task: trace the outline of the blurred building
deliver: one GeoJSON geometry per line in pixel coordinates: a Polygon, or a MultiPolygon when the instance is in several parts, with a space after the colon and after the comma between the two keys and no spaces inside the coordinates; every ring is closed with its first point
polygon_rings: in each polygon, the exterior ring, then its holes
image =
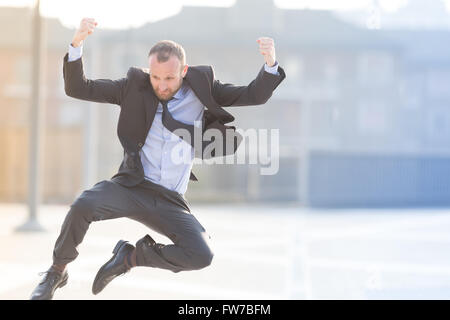
{"type": "MultiPolygon", "coordinates": [[[[0,112],[0,201],[25,201],[27,197],[29,140],[31,80],[31,38],[32,10],[25,8],[0,8],[0,24],[2,28],[0,40],[0,112]]],[[[79,188],[81,164],[79,157],[82,148],[80,137],[82,130],[80,119],[76,122],[68,123],[62,118],[63,111],[68,105],[80,109],[79,103],[66,98],[63,90],[61,57],[65,51],[60,40],[72,37],[72,31],[64,28],[56,20],[47,20],[45,28],[49,31],[46,36],[48,49],[46,57],[45,80],[43,86],[45,105],[46,120],[43,170],[44,196],[45,201],[68,201],[79,188]]]]}
{"type": "MultiPolygon", "coordinates": [[[[90,78],[119,78],[124,76],[130,66],[147,66],[147,53],[157,40],[172,39],[186,48],[188,65],[211,64],[220,81],[244,85],[253,80],[263,63],[255,40],[261,36],[269,36],[275,39],[277,59],[288,76],[265,106],[232,107],[227,110],[236,117],[235,126],[244,129],[279,129],[280,154],[279,171],[276,175],[260,175],[261,165],[193,165],[200,182],[191,182],[186,197],[192,201],[296,201],[309,206],[379,206],[446,205],[450,204],[450,184],[446,178],[449,172],[450,99],[450,33],[445,31],[385,30],[371,30],[348,23],[328,11],[286,10],[275,7],[271,0],[239,0],[230,8],[204,7],[184,7],[179,14],[138,28],[119,31],[100,30],[85,43],[84,60],[86,75],[90,78]]],[[[62,60],[74,30],[65,29],[56,20],[47,20],[48,42],[44,195],[46,201],[71,202],[81,190],[97,181],[110,178],[117,170],[122,159],[122,150],[115,133],[120,107],[76,101],[63,95],[62,60]]],[[[23,201],[26,196],[28,102],[30,77],[29,24],[31,17],[27,10],[1,8],[0,24],[12,25],[11,21],[24,21],[14,35],[0,38],[2,74],[0,78],[0,102],[2,113],[0,120],[0,199],[4,201],[23,201]]]]}

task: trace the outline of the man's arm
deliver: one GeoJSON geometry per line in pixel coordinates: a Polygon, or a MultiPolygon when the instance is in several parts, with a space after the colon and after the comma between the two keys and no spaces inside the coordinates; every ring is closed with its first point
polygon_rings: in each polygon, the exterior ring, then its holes
{"type": "Polygon", "coordinates": [[[216,101],[222,106],[237,106],[258,105],[266,103],[271,96],[273,92],[285,77],[285,73],[283,69],[277,65],[274,43],[273,39],[262,37],[257,40],[260,52],[264,57],[265,63],[255,79],[248,86],[238,86],[228,83],[222,83],[218,80],[213,79],[213,95],[216,101]]]}
{"type": "Polygon", "coordinates": [[[93,33],[97,24],[94,19],[90,19],[84,18],[81,22],[79,27],[75,33],[69,48],[69,51],[64,58],[63,72],[65,87],[65,91],[68,96],[84,100],[103,103],[119,104],[120,105],[127,82],[127,78],[115,80],[104,79],[90,80],[85,78],[82,60],[82,45],[87,36],[93,33]]]}

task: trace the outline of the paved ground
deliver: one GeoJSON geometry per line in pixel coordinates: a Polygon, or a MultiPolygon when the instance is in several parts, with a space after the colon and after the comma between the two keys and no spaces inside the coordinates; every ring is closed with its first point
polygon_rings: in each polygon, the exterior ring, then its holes
{"type": "MultiPolygon", "coordinates": [[[[209,268],[199,271],[173,273],[169,271],[147,268],[137,268],[125,275],[115,279],[98,297],[91,294],[91,284],[99,267],[110,258],[113,247],[120,238],[134,242],[150,231],[133,220],[122,219],[93,223],[79,249],[80,255],[69,267],[69,283],[55,293],[55,299],[450,299],[450,209],[356,210],[312,210],[280,205],[256,205],[240,206],[192,204],[192,211],[212,236],[215,253],[213,264],[209,268]]],[[[13,230],[26,220],[27,213],[25,205],[0,204],[0,299],[27,299],[40,279],[38,273],[47,269],[51,261],[52,249],[68,206],[43,206],[40,213],[40,221],[48,231],[44,233],[18,233],[13,230]]],[[[169,239],[150,232],[157,242],[167,243],[169,239]]]]}

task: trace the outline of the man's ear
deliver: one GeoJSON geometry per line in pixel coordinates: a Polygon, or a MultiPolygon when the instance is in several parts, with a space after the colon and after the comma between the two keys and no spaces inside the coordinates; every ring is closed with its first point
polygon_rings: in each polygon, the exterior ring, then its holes
{"type": "Polygon", "coordinates": [[[186,74],[189,67],[187,64],[186,64],[183,69],[182,73],[182,77],[184,78],[186,74]]]}

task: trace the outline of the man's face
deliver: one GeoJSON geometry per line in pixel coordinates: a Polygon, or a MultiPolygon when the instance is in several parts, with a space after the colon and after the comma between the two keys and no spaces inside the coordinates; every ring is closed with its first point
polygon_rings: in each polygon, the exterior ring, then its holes
{"type": "Polygon", "coordinates": [[[156,54],[152,54],[149,58],[150,80],[154,91],[157,97],[161,100],[169,100],[178,90],[181,87],[183,79],[187,72],[188,66],[182,66],[180,61],[177,56],[172,56],[165,62],[158,62],[156,54]]]}

